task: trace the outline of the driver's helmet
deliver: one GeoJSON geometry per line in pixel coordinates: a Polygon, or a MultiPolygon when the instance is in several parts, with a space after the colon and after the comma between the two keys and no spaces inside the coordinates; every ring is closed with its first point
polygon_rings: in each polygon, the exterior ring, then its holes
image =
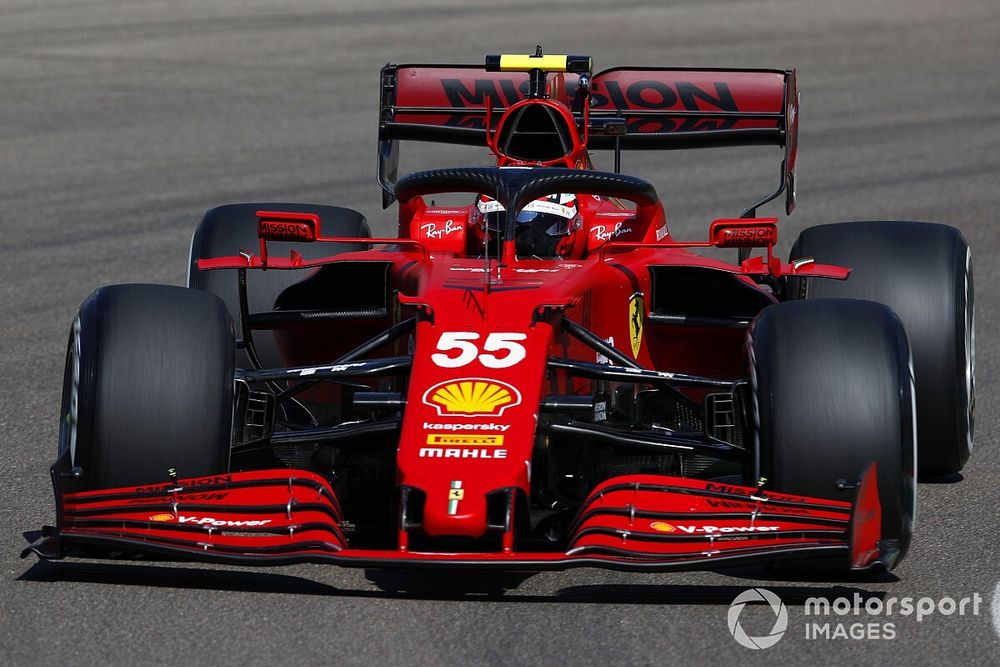
{"type": "MultiPolygon", "coordinates": [[[[523,226],[528,225],[551,236],[565,236],[572,231],[571,223],[577,215],[577,200],[575,194],[557,193],[529,202],[518,214],[516,220],[519,231],[523,226]]],[[[480,195],[477,200],[477,207],[486,220],[487,229],[496,232],[502,231],[504,206],[498,201],[486,195],[480,195]]]]}

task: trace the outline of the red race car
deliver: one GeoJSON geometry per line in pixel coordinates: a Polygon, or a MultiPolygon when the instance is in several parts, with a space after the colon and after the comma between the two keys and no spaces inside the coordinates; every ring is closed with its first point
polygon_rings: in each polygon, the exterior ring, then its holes
{"type": "Polygon", "coordinates": [[[786,262],[775,255],[777,219],[756,217],[757,207],[782,195],[789,214],[793,207],[798,102],[794,70],[617,68],[594,74],[590,57],[536,55],[487,57],[484,66],[388,65],[381,72],[379,175],[385,207],[398,200],[398,236],[372,239],[362,214],[333,206],[263,203],[222,206],[208,212],[192,239],[188,286],[118,285],[98,289],[81,305],[69,338],[58,457],[51,469],[58,518],[24,551],[45,558],[123,554],[251,564],[318,562],[364,567],[456,567],[539,570],[586,566],[655,571],[704,568],[751,561],[821,559],[858,572],[892,568],[911,544],[917,477],[957,474],[972,449],[974,401],[973,290],[969,247],[954,227],[916,222],[848,222],[806,229],[786,262]],[[653,185],[618,172],[622,151],[752,144],[783,146],[780,187],[735,218],[711,221],[705,241],[674,240],[653,185]],[[397,179],[398,147],[403,139],[489,146],[497,164],[423,171],[397,179]],[[614,150],[615,172],[594,171],[590,150],[614,150]],[[690,248],[733,248],[735,264],[697,254],[690,248]]]}

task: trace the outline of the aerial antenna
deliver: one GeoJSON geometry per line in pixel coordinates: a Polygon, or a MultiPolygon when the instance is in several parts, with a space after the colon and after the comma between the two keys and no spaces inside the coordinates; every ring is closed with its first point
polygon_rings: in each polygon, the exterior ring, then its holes
{"type": "MultiPolygon", "coordinates": [[[[529,71],[529,86],[527,96],[528,98],[539,99],[547,97],[546,84],[546,72],[540,68],[534,68],[529,71]]],[[[541,45],[536,45],[535,55],[528,58],[536,58],[541,59],[544,57],[541,45]]]]}

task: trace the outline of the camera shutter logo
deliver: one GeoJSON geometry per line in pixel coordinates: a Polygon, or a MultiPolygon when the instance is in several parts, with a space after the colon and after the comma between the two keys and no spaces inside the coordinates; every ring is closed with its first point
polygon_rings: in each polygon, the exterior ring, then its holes
{"type": "Polygon", "coordinates": [[[778,596],[769,590],[761,588],[753,588],[740,593],[732,602],[729,609],[727,618],[729,630],[734,639],[741,645],[754,650],[770,648],[780,640],[786,631],[788,623],[788,615],[786,607],[778,596]],[[769,633],[763,636],[752,637],[747,634],[740,623],[740,617],[746,604],[763,602],[769,605],[775,617],[774,623],[769,633]]]}

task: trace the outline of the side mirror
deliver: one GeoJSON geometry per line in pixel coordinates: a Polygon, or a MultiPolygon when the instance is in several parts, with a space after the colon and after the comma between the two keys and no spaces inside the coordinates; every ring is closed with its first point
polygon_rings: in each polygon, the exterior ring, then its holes
{"type": "Polygon", "coordinates": [[[256,215],[258,219],[258,236],[261,241],[312,242],[316,240],[320,226],[319,216],[312,213],[292,212],[257,211],[256,215]]]}
{"type": "Polygon", "coordinates": [[[777,242],[777,218],[738,218],[736,219],[721,219],[712,221],[709,232],[709,241],[712,246],[720,248],[768,248],[774,246],[777,242]]]}

